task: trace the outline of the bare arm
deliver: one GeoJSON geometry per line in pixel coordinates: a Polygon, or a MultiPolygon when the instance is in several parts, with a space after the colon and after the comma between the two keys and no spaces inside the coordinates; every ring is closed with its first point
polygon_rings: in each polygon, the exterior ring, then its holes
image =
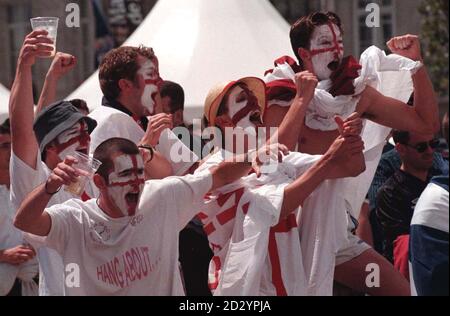
{"type": "Polygon", "coordinates": [[[80,173],[70,166],[76,161],[69,156],[63,162],[58,164],[58,165],[52,172],[46,183],[41,184],[30,193],[24,200],[18,210],[14,222],[14,226],[23,231],[40,236],[46,236],[49,234],[52,224],[50,215],[45,210],[53,194],[57,192],[63,184],[68,185],[76,181],[80,173]]]}
{"type": "Polygon", "coordinates": [[[335,141],[321,159],[317,162],[296,180],[285,188],[282,208],[280,218],[284,218],[300,206],[302,206],[304,202],[315,189],[325,180],[358,176],[365,168],[365,164],[356,173],[353,168],[349,170],[345,165],[352,157],[357,157],[361,155],[364,148],[364,144],[359,136],[352,136],[344,137],[340,136],[335,141]]]}
{"type": "Polygon", "coordinates": [[[167,128],[172,129],[173,125],[172,116],[164,113],[160,113],[150,117],[148,126],[145,134],[141,140],[139,146],[149,147],[153,148],[153,157],[150,161],[148,151],[141,152],[144,156],[144,161],[148,161],[145,165],[145,171],[146,179],[161,179],[173,175],[172,167],[169,161],[160,153],[154,149],[158,143],[162,132],[167,128]]]}
{"type": "MultiPolygon", "coordinates": [[[[295,79],[297,88],[297,93],[287,113],[282,119],[281,124],[277,125],[279,127],[277,135],[278,138],[276,142],[282,143],[288,147],[288,149],[294,151],[296,148],[303,124],[307,108],[313,97],[315,89],[318,83],[317,79],[312,73],[305,71],[295,75],[295,79]]],[[[273,144],[276,141],[272,141],[273,144]]]]}
{"type": "MultiPolygon", "coordinates": [[[[361,134],[363,126],[363,122],[359,114],[355,112],[348,117],[345,121],[339,117],[335,117],[335,120],[338,126],[340,137],[353,137],[359,138],[361,134]]],[[[347,159],[343,160],[341,164],[341,169],[344,176],[351,177],[355,177],[365,171],[366,167],[365,163],[365,159],[363,151],[358,151],[353,155],[349,155],[347,159]]],[[[354,142],[356,139],[354,138],[354,142]]]]}
{"type": "Polygon", "coordinates": [[[17,214],[14,222],[14,226],[25,232],[40,236],[46,236],[49,234],[51,227],[51,219],[49,214],[44,210],[52,196],[45,191],[45,182],[36,188],[25,198],[17,212],[17,214]]]}
{"type": "Polygon", "coordinates": [[[11,91],[9,107],[9,111],[11,126],[12,150],[15,155],[32,168],[36,168],[36,159],[38,152],[38,145],[33,130],[33,124],[34,116],[33,109],[34,105],[32,91],[32,74],[31,69],[35,61],[36,57],[49,56],[51,53],[52,47],[44,44],[52,43],[51,40],[43,36],[47,35],[47,31],[35,31],[26,36],[24,43],[20,52],[17,65],[16,76],[11,91]]]}
{"type": "Polygon", "coordinates": [[[75,67],[76,63],[76,58],[69,54],[58,52],[55,57],[47,73],[43,88],[40,97],[36,113],[40,113],[44,108],[52,103],[56,100],[57,85],[60,78],[66,74],[75,67]]]}
{"type": "Polygon", "coordinates": [[[169,161],[160,153],[148,145],[140,145],[140,151],[144,161],[145,171],[145,180],[158,179],[163,179],[172,175],[173,175],[172,167],[169,161]]]}
{"type": "MultiPolygon", "coordinates": [[[[366,88],[360,101],[359,108],[368,118],[379,124],[396,129],[424,134],[435,134],[440,128],[437,98],[425,66],[423,66],[417,73],[412,76],[414,89],[414,106],[410,106],[393,98],[387,97],[370,87],[366,88]]],[[[419,39],[417,36],[409,35],[395,38],[387,43],[392,52],[417,61],[422,61],[419,39]]]]}
{"type": "Polygon", "coordinates": [[[279,127],[281,124],[289,109],[288,107],[284,107],[277,105],[273,105],[266,109],[266,110],[264,114],[264,122],[265,126],[272,127],[279,127]]]}

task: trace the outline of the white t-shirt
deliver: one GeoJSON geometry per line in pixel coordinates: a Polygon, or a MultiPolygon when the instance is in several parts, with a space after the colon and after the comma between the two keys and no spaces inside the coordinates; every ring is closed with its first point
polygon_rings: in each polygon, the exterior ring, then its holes
{"type": "Polygon", "coordinates": [[[46,209],[52,220],[52,226],[49,235],[42,239],[48,246],[57,250],[61,255],[66,266],[72,268],[68,270],[65,291],[66,295],[184,295],[178,264],[178,238],[180,227],[184,227],[202,205],[204,196],[212,187],[212,175],[208,172],[196,176],[190,175],[183,177],[171,177],[161,180],[146,181],[138,208],[135,216],[115,219],[109,217],[99,209],[95,199],[84,202],[73,200],[46,209]],[[79,268],[79,282],[77,282],[77,272],[79,268]]]}
{"type": "MultiPolygon", "coordinates": [[[[18,266],[6,263],[0,263],[0,296],[6,295],[12,288],[17,277],[22,280],[22,296],[37,295],[38,293],[37,285],[34,283],[33,279],[38,273],[38,262],[35,258],[18,266]]],[[[10,200],[10,190],[4,185],[0,185],[0,250],[9,249],[23,244],[23,236],[22,232],[13,226],[14,213],[14,209],[10,200]]]]}
{"type": "MultiPolygon", "coordinates": [[[[135,122],[131,116],[116,109],[104,106],[98,106],[89,116],[97,121],[97,126],[91,134],[90,153],[94,153],[95,150],[101,143],[110,138],[119,137],[131,140],[137,144],[141,140],[145,133],[143,129],[135,122]]],[[[174,175],[184,175],[189,169],[199,158],[185,146],[171,130],[167,129],[162,132],[156,149],[171,163],[174,175]],[[184,160],[180,161],[174,160],[175,152],[182,152],[184,160]],[[170,154],[173,149],[174,153],[170,154]]]]}
{"type": "MultiPolygon", "coordinates": [[[[52,171],[42,162],[39,154],[37,155],[36,170],[32,168],[25,163],[12,152],[10,165],[11,185],[11,199],[14,210],[17,210],[22,202],[28,194],[38,186],[47,180],[52,171]]],[[[36,250],[39,263],[40,274],[39,291],[39,296],[55,296],[64,295],[63,286],[63,267],[62,260],[58,253],[52,249],[43,246],[38,242],[31,238],[29,234],[24,234],[25,238],[36,250]]],[[[50,199],[49,205],[59,204],[76,197],[62,189],[50,199]]],[[[91,192],[87,192],[89,196],[93,196],[91,192]]]]}

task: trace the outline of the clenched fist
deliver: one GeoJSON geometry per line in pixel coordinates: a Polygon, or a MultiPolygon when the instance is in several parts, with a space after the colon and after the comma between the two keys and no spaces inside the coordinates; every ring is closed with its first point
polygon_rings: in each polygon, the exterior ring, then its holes
{"type": "Polygon", "coordinates": [[[295,79],[297,91],[297,97],[304,99],[307,105],[313,98],[315,91],[315,90],[318,84],[318,80],[316,76],[312,73],[308,71],[305,71],[298,73],[295,75],[295,79]]]}
{"type": "Polygon", "coordinates": [[[393,52],[391,53],[397,54],[401,56],[406,57],[415,61],[422,61],[421,48],[419,37],[415,35],[409,35],[400,36],[392,38],[387,44],[388,48],[393,52]]]}
{"type": "Polygon", "coordinates": [[[49,69],[48,74],[49,75],[53,76],[57,79],[63,76],[75,67],[76,63],[76,57],[67,53],[57,52],[49,69]]]}

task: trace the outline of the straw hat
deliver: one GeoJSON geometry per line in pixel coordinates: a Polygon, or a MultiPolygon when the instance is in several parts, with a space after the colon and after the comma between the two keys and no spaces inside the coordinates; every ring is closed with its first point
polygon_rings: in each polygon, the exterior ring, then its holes
{"type": "Polygon", "coordinates": [[[219,84],[212,88],[209,92],[206,98],[204,108],[204,114],[208,121],[210,126],[214,126],[216,117],[221,103],[224,97],[229,90],[236,85],[240,83],[246,84],[250,91],[252,91],[256,97],[261,111],[261,117],[263,117],[264,111],[266,106],[266,102],[265,85],[264,81],[256,77],[246,77],[236,81],[228,82],[219,84]]]}

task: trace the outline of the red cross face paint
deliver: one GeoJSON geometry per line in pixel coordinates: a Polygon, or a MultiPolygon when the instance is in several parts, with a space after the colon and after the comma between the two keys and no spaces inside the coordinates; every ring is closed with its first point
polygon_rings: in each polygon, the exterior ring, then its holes
{"type": "Polygon", "coordinates": [[[57,136],[56,140],[57,144],[56,146],[58,153],[58,157],[62,160],[64,160],[66,156],[71,155],[76,151],[82,152],[87,155],[90,142],[90,138],[87,124],[83,121],[80,121],[74,125],[57,136]]]}
{"type": "Polygon", "coordinates": [[[316,27],[312,35],[310,46],[310,52],[312,56],[312,62],[315,74],[320,81],[329,79],[331,75],[339,66],[343,58],[344,49],[343,44],[341,31],[337,25],[330,23],[316,27]]]}
{"type": "Polygon", "coordinates": [[[143,76],[145,86],[143,93],[141,97],[141,101],[142,105],[146,108],[149,113],[149,115],[153,115],[155,113],[156,99],[159,92],[159,86],[161,85],[162,81],[159,74],[158,65],[148,59],[141,67],[137,73],[143,76]]]}
{"type": "Polygon", "coordinates": [[[114,170],[109,175],[108,194],[117,207],[122,213],[125,216],[132,216],[135,214],[139,201],[145,180],[144,177],[144,166],[142,158],[140,155],[131,155],[123,154],[113,158],[114,170]]]}
{"type": "Polygon", "coordinates": [[[255,130],[261,123],[260,118],[260,111],[257,99],[251,91],[247,87],[235,86],[230,91],[227,100],[227,106],[229,110],[229,114],[235,127],[245,129],[250,128],[255,130]]]}

